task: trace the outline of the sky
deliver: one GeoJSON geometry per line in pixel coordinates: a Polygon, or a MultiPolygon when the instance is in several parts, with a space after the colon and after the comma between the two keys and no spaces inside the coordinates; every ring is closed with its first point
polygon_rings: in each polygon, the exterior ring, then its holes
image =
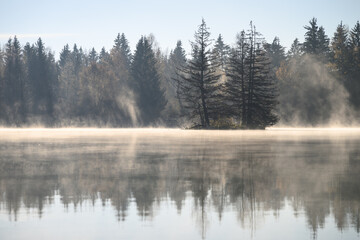
{"type": "Polygon", "coordinates": [[[0,46],[4,46],[10,36],[16,35],[23,46],[27,42],[34,43],[38,37],[42,37],[46,47],[50,48],[58,59],[60,50],[68,43],[71,47],[74,43],[88,51],[93,47],[99,52],[103,46],[108,50],[113,46],[117,33],[125,33],[132,51],[142,35],[153,34],[162,50],[167,53],[176,46],[177,40],[182,40],[184,46],[189,54],[190,48],[190,43],[198,26],[204,18],[210,30],[212,38],[216,39],[220,33],[227,44],[232,45],[235,41],[236,34],[244,29],[248,29],[251,20],[267,42],[272,42],[275,36],[280,37],[280,43],[288,49],[295,38],[304,41],[304,27],[315,16],[318,20],[318,25],[324,27],[327,35],[332,38],[337,26],[341,21],[351,29],[360,18],[360,0],[304,0],[300,1],[286,0],[224,0],[220,1],[186,0],[181,1],[163,0],[103,0],[99,1],[85,0],[0,0],[0,46]]]}

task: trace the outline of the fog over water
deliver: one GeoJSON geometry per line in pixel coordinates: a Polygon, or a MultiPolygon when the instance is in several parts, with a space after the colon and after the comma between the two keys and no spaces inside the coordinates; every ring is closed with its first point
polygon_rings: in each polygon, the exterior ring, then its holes
{"type": "Polygon", "coordinates": [[[263,131],[238,131],[159,129],[65,129],[0,129],[0,239],[44,238],[53,239],[107,239],[111,238],[134,239],[270,239],[356,239],[360,238],[360,128],[335,129],[297,129],[273,128],[263,131]]]}

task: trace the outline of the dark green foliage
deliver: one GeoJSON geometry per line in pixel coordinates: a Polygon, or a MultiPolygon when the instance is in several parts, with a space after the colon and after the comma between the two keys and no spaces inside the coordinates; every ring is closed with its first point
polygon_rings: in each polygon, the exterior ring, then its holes
{"type": "MultiPolygon", "coordinates": [[[[231,54],[228,71],[228,79],[225,85],[225,98],[228,106],[227,115],[241,121],[241,128],[259,129],[263,129],[268,126],[274,125],[278,121],[278,117],[275,115],[274,111],[277,104],[277,94],[278,94],[270,59],[265,51],[258,42],[260,39],[259,34],[251,24],[251,29],[247,35],[243,30],[237,38],[237,43],[231,54]]],[[[271,46],[267,45],[271,49],[271,46]]]]}
{"type": "Polygon", "coordinates": [[[328,60],[329,50],[329,39],[325,32],[324,28],[322,26],[318,27],[316,18],[312,18],[309,22],[309,24],[311,25],[303,27],[307,30],[305,34],[305,41],[303,45],[304,49],[304,52],[312,55],[317,56],[318,59],[322,61],[326,61],[328,60]]]}
{"type": "Polygon", "coordinates": [[[226,109],[226,116],[229,117],[234,116],[235,119],[245,123],[247,114],[246,112],[247,108],[246,103],[247,98],[248,78],[248,73],[246,64],[246,60],[248,56],[249,46],[246,36],[245,31],[243,31],[237,35],[235,47],[231,51],[227,70],[227,76],[228,78],[225,84],[225,94],[224,98],[226,103],[225,105],[226,109]]]}
{"type": "Polygon", "coordinates": [[[318,33],[318,29],[317,20],[316,18],[312,18],[309,22],[309,24],[311,25],[303,27],[307,30],[305,34],[304,50],[306,53],[313,54],[317,54],[319,46],[318,33]]]}
{"type": "Polygon", "coordinates": [[[270,44],[265,44],[265,46],[264,46],[267,53],[271,60],[272,66],[276,69],[284,62],[286,58],[285,55],[285,51],[283,46],[281,46],[280,41],[278,37],[275,37],[272,43],[270,44]]]}
{"type": "Polygon", "coordinates": [[[303,44],[300,43],[297,37],[293,42],[287,54],[288,57],[293,58],[301,56],[303,52],[303,44]]]}
{"type": "Polygon", "coordinates": [[[142,122],[145,126],[156,123],[160,116],[161,111],[164,109],[167,102],[164,95],[164,91],[160,85],[160,78],[156,68],[156,61],[154,53],[150,44],[147,38],[142,37],[137,44],[136,49],[133,60],[131,70],[131,74],[133,82],[133,88],[137,94],[137,104],[141,113],[141,118],[142,122]]]}
{"type": "Polygon", "coordinates": [[[4,72],[3,85],[4,89],[3,94],[3,100],[4,114],[3,116],[5,121],[10,122],[18,126],[22,124],[26,121],[25,81],[25,78],[23,62],[23,57],[20,44],[15,35],[14,40],[10,39],[6,45],[4,60],[4,72]]]}
{"type": "Polygon", "coordinates": [[[220,76],[216,74],[216,69],[209,60],[211,52],[209,47],[211,43],[210,34],[203,18],[201,25],[195,33],[195,40],[192,44],[192,59],[188,61],[186,67],[182,68],[179,81],[180,94],[189,118],[195,121],[195,125],[199,125],[202,127],[206,128],[210,127],[210,118],[216,118],[215,100],[216,101],[216,84],[220,76]]]}
{"type": "Polygon", "coordinates": [[[329,45],[330,40],[329,39],[325,32],[324,28],[321,26],[318,31],[317,33],[318,43],[319,41],[318,49],[317,53],[319,58],[323,61],[328,61],[329,57],[330,50],[329,45]]]}
{"type": "Polygon", "coordinates": [[[348,62],[347,60],[348,66],[348,76],[349,76],[348,80],[347,87],[350,93],[350,101],[357,110],[360,110],[360,54],[360,25],[359,20],[354,27],[350,32],[350,37],[348,41],[348,62]]]}
{"type": "Polygon", "coordinates": [[[168,63],[170,75],[169,77],[174,91],[174,95],[178,102],[180,115],[184,115],[184,109],[180,94],[180,87],[179,80],[180,82],[179,73],[181,68],[182,70],[185,66],[187,61],[185,51],[182,46],[182,41],[178,40],[176,46],[174,50],[170,52],[169,60],[168,63]]]}
{"type": "Polygon", "coordinates": [[[212,51],[211,58],[212,63],[214,66],[218,66],[224,72],[227,64],[230,47],[224,43],[223,39],[221,34],[220,33],[216,41],[215,42],[214,47],[212,51]]]}
{"type": "Polygon", "coordinates": [[[60,68],[64,67],[64,66],[66,62],[70,56],[71,51],[69,50],[69,46],[70,45],[66,44],[60,53],[60,59],[59,64],[60,68]]]}
{"type": "Polygon", "coordinates": [[[118,51],[125,57],[127,65],[130,66],[132,60],[132,56],[129,45],[128,41],[126,38],[124,33],[121,34],[121,36],[120,33],[117,36],[117,37],[114,42],[115,43],[113,49],[116,51],[118,51]]]}
{"type": "Polygon", "coordinates": [[[98,57],[97,53],[93,47],[89,54],[88,58],[89,58],[90,63],[96,63],[98,59],[98,57]]]}

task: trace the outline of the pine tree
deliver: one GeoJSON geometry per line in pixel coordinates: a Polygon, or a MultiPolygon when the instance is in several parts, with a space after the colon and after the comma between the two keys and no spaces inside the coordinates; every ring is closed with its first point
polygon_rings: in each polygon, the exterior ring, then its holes
{"type": "Polygon", "coordinates": [[[359,95],[360,89],[360,25],[359,20],[354,27],[350,32],[349,47],[349,62],[348,60],[349,68],[349,86],[348,88],[350,92],[350,100],[353,105],[356,109],[360,110],[360,93],[359,95]]]}
{"type": "Polygon", "coordinates": [[[98,59],[97,53],[93,47],[89,54],[88,58],[89,58],[90,63],[96,63],[98,59]]]}
{"type": "Polygon", "coordinates": [[[301,56],[303,52],[302,44],[299,41],[297,37],[293,42],[287,54],[288,58],[297,58],[301,56]]]}
{"type": "Polygon", "coordinates": [[[24,71],[23,62],[23,57],[20,44],[15,35],[14,40],[10,38],[6,46],[5,60],[4,79],[4,103],[6,107],[6,111],[7,119],[8,123],[13,123],[18,126],[24,123],[26,119],[25,85],[24,71]]]}
{"type": "Polygon", "coordinates": [[[154,53],[150,44],[146,37],[142,37],[137,44],[131,69],[132,77],[134,84],[134,88],[137,94],[137,101],[143,123],[145,125],[153,124],[159,119],[161,111],[164,109],[167,102],[164,95],[164,91],[160,85],[160,78],[156,68],[156,61],[154,53]]]}
{"type": "Polygon", "coordinates": [[[103,61],[108,61],[110,57],[110,55],[106,50],[104,46],[101,50],[100,54],[99,55],[99,60],[105,62],[103,61]]]}
{"type": "Polygon", "coordinates": [[[248,92],[246,105],[247,107],[244,127],[249,128],[264,128],[275,124],[278,120],[277,116],[273,112],[277,103],[276,96],[277,98],[277,90],[273,75],[271,71],[270,64],[271,64],[270,60],[266,55],[266,53],[259,42],[261,40],[260,35],[256,30],[255,26],[253,26],[251,21],[250,25],[250,29],[247,35],[249,40],[249,53],[246,62],[248,70],[248,92]]]}
{"type": "Polygon", "coordinates": [[[115,45],[114,43],[113,50],[115,51],[119,51],[123,56],[126,60],[126,63],[130,66],[132,60],[132,56],[130,48],[128,42],[124,33],[121,34],[121,36],[119,32],[115,40],[114,41],[115,45]]]}
{"type": "Polygon", "coordinates": [[[53,95],[53,80],[52,75],[50,71],[50,62],[46,53],[44,44],[41,38],[39,38],[34,48],[36,56],[36,61],[35,65],[36,67],[35,74],[36,78],[32,79],[33,80],[32,84],[33,88],[33,97],[34,103],[33,108],[35,114],[42,117],[46,124],[51,124],[53,117],[53,100],[54,102],[53,95]]]}
{"type": "Polygon", "coordinates": [[[59,64],[60,68],[64,67],[65,64],[71,53],[70,48],[69,50],[69,46],[70,45],[66,44],[60,53],[60,57],[59,64]]]}
{"type": "Polygon", "coordinates": [[[317,54],[318,52],[319,45],[318,34],[318,29],[317,20],[316,18],[312,18],[309,22],[309,24],[311,25],[303,27],[307,30],[305,34],[304,50],[306,53],[313,54],[317,54]]]}
{"type": "Polygon", "coordinates": [[[230,47],[224,43],[223,39],[221,34],[220,33],[214,45],[214,47],[212,51],[211,61],[212,61],[214,66],[218,66],[219,67],[221,71],[225,71],[225,70],[227,63],[230,47]]]}
{"type": "Polygon", "coordinates": [[[211,64],[210,59],[210,55],[211,53],[209,48],[211,43],[210,34],[203,18],[202,22],[195,34],[195,40],[192,44],[192,59],[188,63],[185,68],[181,69],[180,80],[179,82],[181,99],[183,100],[184,106],[188,111],[188,117],[196,121],[200,121],[200,126],[206,128],[210,127],[210,119],[216,117],[216,111],[214,107],[215,94],[217,89],[215,85],[219,79],[219,75],[215,74],[216,70],[211,64]]]}
{"type": "Polygon", "coordinates": [[[329,47],[329,43],[330,41],[328,37],[325,32],[325,29],[321,26],[320,26],[317,33],[318,43],[318,48],[317,52],[318,56],[323,62],[327,62],[329,58],[330,49],[329,47]]]}
{"type": "Polygon", "coordinates": [[[335,70],[339,72],[340,74],[344,76],[348,74],[348,69],[350,62],[348,62],[349,57],[348,44],[348,31],[345,26],[341,22],[337,27],[337,28],[331,43],[332,53],[333,62],[335,66],[335,70]]]}
{"type": "Polygon", "coordinates": [[[275,37],[272,43],[270,44],[265,44],[265,48],[269,57],[270,57],[272,64],[276,70],[285,60],[285,52],[284,48],[280,43],[280,41],[278,37],[275,37]]]}
{"type": "Polygon", "coordinates": [[[228,64],[227,71],[227,75],[228,79],[225,83],[225,97],[226,109],[225,107],[227,117],[233,117],[245,124],[247,115],[246,110],[247,110],[246,106],[248,86],[248,73],[246,64],[246,60],[248,56],[249,46],[248,40],[244,30],[236,36],[236,45],[231,51],[228,64]]]}
{"type": "Polygon", "coordinates": [[[175,96],[178,102],[180,109],[180,114],[184,114],[184,110],[180,95],[179,75],[179,71],[185,67],[187,60],[185,51],[182,46],[182,43],[179,39],[174,50],[170,52],[169,58],[170,76],[171,82],[175,92],[175,96]]]}

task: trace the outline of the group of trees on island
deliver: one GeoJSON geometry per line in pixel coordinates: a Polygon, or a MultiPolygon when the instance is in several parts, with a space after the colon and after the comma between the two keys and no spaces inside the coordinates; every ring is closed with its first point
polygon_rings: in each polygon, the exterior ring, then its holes
{"type": "Polygon", "coordinates": [[[343,117],[342,122],[355,117],[360,110],[360,26],[359,22],[350,30],[340,22],[331,40],[326,34],[323,27],[317,25],[317,21],[314,17],[305,28],[305,40],[302,44],[296,38],[287,53],[276,36],[272,43],[266,43],[252,23],[247,31],[243,30],[236,37],[236,42],[231,46],[225,44],[221,33],[215,41],[211,39],[209,29],[203,19],[195,34],[189,59],[179,40],[170,54],[162,53],[153,35],[140,37],[133,54],[125,34],[118,34],[111,49],[107,51],[103,47],[99,53],[93,48],[87,52],[75,44],[72,48],[67,44],[61,51],[59,60],[55,61],[53,53],[46,48],[40,37],[35,44],[27,43],[23,48],[16,37],[10,38],[0,53],[0,121],[2,125],[19,126],[39,124],[49,126],[118,126],[122,127],[158,125],[179,126],[185,123],[192,127],[207,128],[264,128],[275,124],[279,121],[285,124],[300,123],[307,125],[326,124],[333,120],[335,111],[343,117]]]}

